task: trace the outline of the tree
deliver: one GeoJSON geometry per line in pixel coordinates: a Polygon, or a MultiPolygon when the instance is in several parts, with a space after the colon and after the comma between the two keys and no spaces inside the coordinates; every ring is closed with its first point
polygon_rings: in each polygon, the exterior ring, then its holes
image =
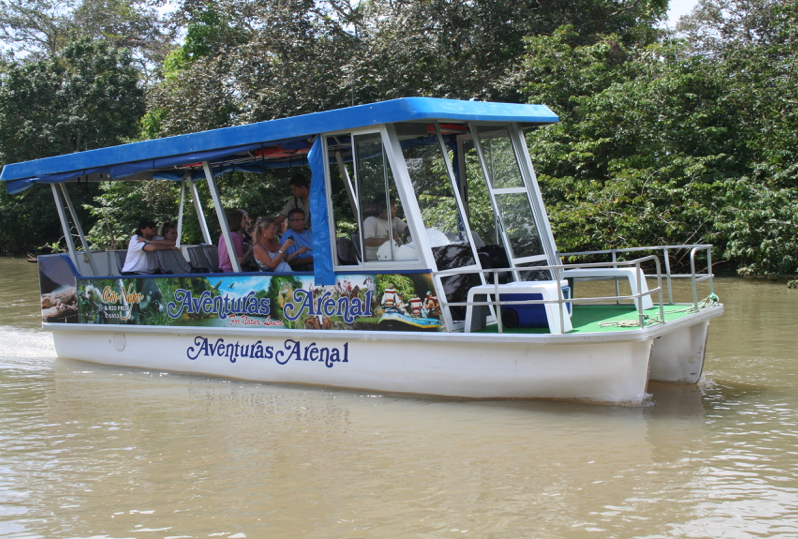
{"type": "Polygon", "coordinates": [[[706,56],[715,56],[725,51],[767,44],[779,40],[778,20],[781,7],[786,3],[782,0],[699,0],[698,4],[690,14],[682,17],[678,23],[676,29],[679,36],[684,38],[693,50],[706,56]]]}
{"type": "MultiPolygon", "coordinates": [[[[751,274],[795,272],[796,226],[796,142],[790,134],[795,132],[795,42],[781,38],[769,45],[751,44],[722,51],[719,55],[705,56],[683,42],[666,42],[646,47],[624,47],[616,36],[605,36],[588,45],[579,45],[567,27],[553,35],[530,38],[524,69],[515,74],[517,81],[524,80],[529,101],[550,104],[561,117],[561,124],[536,131],[528,139],[533,152],[540,157],[539,175],[561,251],[617,246],[714,242],[719,256],[733,262],[741,273],[751,274]]],[[[783,29],[771,29],[773,35],[792,35],[795,17],[786,11],[775,12],[783,29]]]]}
{"type": "MultiPolygon", "coordinates": [[[[132,66],[129,54],[106,43],[84,39],[68,45],[51,60],[41,60],[24,65],[11,65],[4,74],[0,94],[0,158],[4,164],[98,148],[121,143],[136,135],[144,106],[144,94],[138,83],[138,73],[132,66]]],[[[18,253],[57,241],[60,234],[52,224],[58,222],[52,202],[43,202],[51,197],[47,189],[32,189],[19,196],[10,196],[4,191],[0,198],[0,230],[4,231],[0,243],[0,251],[18,253]]],[[[79,207],[96,195],[97,187],[85,185],[73,192],[74,203],[79,207]]]]}
{"type": "Polygon", "coordinates": [[[0,95],[0,156],[7,163],[98,148],[116,144],[136,135],[138,122],[144,112],[144,94],[139,84],[138,72],[131,65],[132,61],[128,52],[103,42],[94,42],[84,38],[67,46],[51,60],[44,60],[25,65],[13,65],[5,74],[0,95]]]}
{"type": "Polygon", "coordinates": [[[579,42],[588,42],[599,28],[610,28],[623,43],[651,42],[656,35],[652,25],[666,12],[665,0],[626,2],[592,0],[564,3],[539,3],[487,0],[412,0],[348,3],[342,0],[221,0],[212,3],[185,0],[176,17],[186,27],[186,41],[165,65],[164,83],[153,92],[146,134],[156,136],[252,122],[399,97],[424,96],[520,101],[517,88],[505,80],[507,71],[519,63],[524,53],[524,36],[550,33],[563,23],[571,23],[579,42]]]}
{"type": "Polygon", "coordinates": [[[12,52],[20,53],[38,58],[54,54],[60,49],[68,38],[69,27],[66,5],[60,2],[53,2],[49,0],[4,0],[0,5],[0,37],[6,46],[11,48],[12,52]]]}
{"type": "Polygon", "coordinates": [[[506,74],[517,66],[523,57],[526,37],[552,34],[559,26],[570,25],[579,44],[590,42],[598,32],[617,33],[624,43],[651,43],[656,36],[652,25],[665,14],[667,3],[659,0],[636,2],[616,2],[597,0],[540,3],[484,0],[465,2],[447,0],[375,2],[368,14],[363,40],[366,46],[365,54],[354,56],[350,70],[358,75],[354,83],[358,103],[394,97],[417,95],[466,99],[472,98],[516,102],[520,99],[517,87],[506,83],[506,74]]]}
{"type": "Polygon", "coordinates": [[[0,38],[7,50],[17,61],[30,62],[53,57],[71,42],[83,37],[106,42],[116,47],[129,49],[140,70],[147,73],[161,63],[170,49],[173,35],[153,5],[158,0],[70,0],[55,2],[48,0],[3,0],[0,4],[0,38]]]}
{"type": "Polygon", "coordinates": [[[172,54],[165,64],[164,83],[154,90],[148,115],[146,136],[161,136],[259,121],[341,106],[347,104],[346,88],[340,89],[341,69],[353,52],[353,37],[343,29],[341,16],[331,17],[330,12],[339,13],[329,3],[307,0],[271,1],[229,2],[197,5],[187,2],[180,17],[186,21],[187,36],[184,45],[172,54]]]}

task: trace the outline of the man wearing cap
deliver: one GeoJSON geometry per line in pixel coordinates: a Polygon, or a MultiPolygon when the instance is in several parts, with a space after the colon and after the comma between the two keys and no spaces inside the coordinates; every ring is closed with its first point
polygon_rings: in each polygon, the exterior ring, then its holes
{"type": "Polygon", "coordinates": [[[151,274],[156,272],[156,267],[151,267],[146,253],[159,250],[176,249],[174,243],[164,240],[153,242],[154,237],[156,233],[156,225],[151,219],[142,219],[139,224],[139,227],[133,235],[129,243],[124,265],[122,270],[122,274],[151,274]]]}

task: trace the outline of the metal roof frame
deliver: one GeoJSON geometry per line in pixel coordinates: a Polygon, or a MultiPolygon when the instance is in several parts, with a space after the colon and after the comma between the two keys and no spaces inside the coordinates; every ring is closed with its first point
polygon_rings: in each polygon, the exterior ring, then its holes
{"type": "MultiPolygon", "coordinates": [[[[91,181],[102,181],[120,179],[182,179],[179,167],[204,161],[215,163],[222,163],[257,149],[282,144],[290,145],[304,142],[309,146],[313,138],[318,134],[396,122],[430,120],[501,122],[516,122],[523,126],[541,125],[559,122],[558,117],[546,106],[414,97],[410,97],[280,119],[116,146],[6,165],[0,175],[0,181],[4,182],[9,193],[15,193],[26,189],[35,183],[59,183],[84,178],[91,181]]],[[[287,166],[278,162],[271,166],[287,166]]]]}

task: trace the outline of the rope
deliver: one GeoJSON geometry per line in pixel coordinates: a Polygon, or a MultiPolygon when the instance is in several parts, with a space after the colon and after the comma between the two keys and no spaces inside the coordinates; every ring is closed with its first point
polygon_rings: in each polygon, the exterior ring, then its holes
{"type": "Polygon", "coordinates": [[[699,310],[712,307],[719,303],[719,298],[713,293],[699,303],[699,310]]]}
{"type": "MultiPolygon", "coordinates": [[[[711,294],[706,298],[698,303],[698,310],[693,306],[682,309],[664,311],[665,314],[672,314],[684,312],[689,313],[697,312],[704,309],[712,307],[719,303],[719,299],[715,294],[711,294]]],[[[639,321],[631,320],[623,320],[619,321],[600,322],[599,327],[618,327],[623,328],[640,327],[639,321]]],[[[643,315],[643,328],[660,322],[659,315],[651,316],[643,315]]]]}
{"type": "Polygon", "coordinates": [[[712,307],[719,303],[719,298],[714,294],[710,294],[709,296],[702,300],[698,302],[698,310],[693,306],[688,307],[683,309],[665,311],[665,314],[680,313],[682,312],[691,313],[697,312],[704,309],[712,307]]]}
{"type": "MultiPolygon", "coordinates": [[[[600,327],[621,327],[623,328],[640,327],[639,321],[633,320],[623,320],[619,321],[615,321],[601,322],[599,324],[600,327]]],[[[644,315],[643,318],[643,326],[646,327],[654,324],[659,322],[659,317],[658,315],[651,317],[644,315]]]]}

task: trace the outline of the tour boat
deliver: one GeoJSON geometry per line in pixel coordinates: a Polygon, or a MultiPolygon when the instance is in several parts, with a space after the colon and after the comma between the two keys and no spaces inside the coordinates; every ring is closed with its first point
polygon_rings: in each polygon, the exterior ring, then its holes
{"type": "Polygon", "coordinates": [[[11,194],[39,184],[50,184],[67,245],[66,253],[38,256],[44,329],[52,332],[57,356],[97,363],[273,383],[309,384],[363,390],[470,398],[536,398],[637,405],[646,401],[648,380],[692,384],[701,377],[710,320],[724,312],[713,291],[711,245],[679,245],[573,253],[558,252],[525,140],[559,119],[547,106],[424,98],[405,98],[5,165],[0,176],[11,194]],[[215,239],[202,208],[212,206],[228,247],[232,244],[220,192],[219,176],[239,171],[271,182],[280,168],[283,174],[304,173],[310,180],[309,208],[312,220],[313,272],[295,273],[242,272],[234,253],[228,250],[234,271],[219,274],[215,239]],[[125,181],[177,181],[181,195],[176,210],[180,238],[187,200],[196,207],[203,242],[151,255],[156,275],[121,275],[125,251],[91,250],[70,198],[69,183],[125,181]],[[678,276],[690,281],[691,301],[674,303],[673,282],[678,276]],[[670,270],[675,251],[690,259],[690,272],[677,275],[670,270]],[[394,232],[407,228],[403,242],[376,234],[378,224],[394,232]],[[198,183],[208,183],[204,202],[198,183]]]}

